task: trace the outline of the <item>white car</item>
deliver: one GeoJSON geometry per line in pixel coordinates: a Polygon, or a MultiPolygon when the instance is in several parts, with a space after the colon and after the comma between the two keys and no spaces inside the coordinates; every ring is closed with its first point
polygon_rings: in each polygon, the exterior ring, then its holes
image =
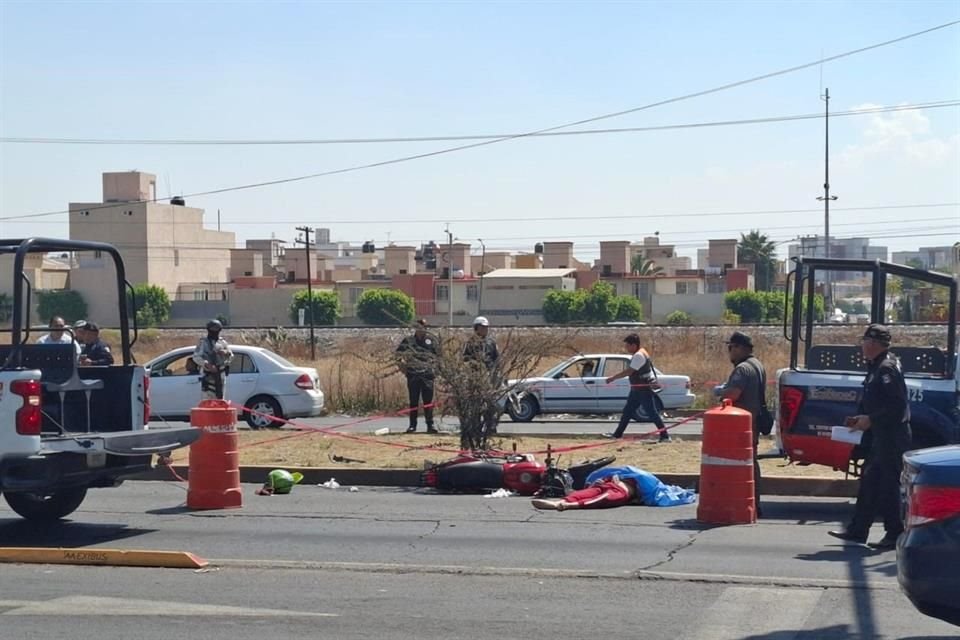
{"type": "MultiPolygon", "coordinates": [[[[630,356],[623,354],[591,354],[572,357],[548,370],[540,377],[509,381],[511,389],[505,409],[514,421],[526,422],[541,414],[565,413],[582,414],[609,414],[622,412],[629,390],[628,378],[622,378],[610,384],[605,384],[605,378],[620,372],[629,366],[630,356]]],[[[656,397],[659,410],[691,407],[697,397],[690,389],[690,377],[682,375],[669,375],[655,369],[661,388],[656,397]]]]}
{"type": "MultiPolygon", "coordinates": [[[[273,420],[269,416],[284,418],[310,417],[320,415],[324,405],[324,395],[320,388],[317,369],[297,366],[272,351],[254,346],[230,345],[234,356],[225,385],[225,398],[237,406],[245,407],[257,412],[241,411],[242,416],[253,429],[280,427],[284,423],[273,420]]],[[[194,352],[194,347],[182,347],[155,358],[146,364],[150,377],[151,420],[189,420],[190,410],[198,405],[201,395],[199,374],[187,364],[194,352]]]]}

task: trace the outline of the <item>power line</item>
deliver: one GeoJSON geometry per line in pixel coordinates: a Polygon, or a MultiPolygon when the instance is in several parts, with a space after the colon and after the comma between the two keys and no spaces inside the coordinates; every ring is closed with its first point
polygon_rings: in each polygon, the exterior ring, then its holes
{"type": "MultiPolygon", "coordinates": [[[[773,123],[824,118],[822,114],[803,114],[677,124],[636,127],[555,131],[528,134],[514,133],[433,136],[311,139],[307,138],[285,139],[145,139],[71,138],[24,137],[0,137],[0,143],[15,144],[109,145],[218,146],[325,145],[358,144],[410,143],[449,141],[484,140],[518,137],[548,137],[630,133],[773,123]]],[[[830,117],[856,116],[960,106],[960,100],[946,100],[933,102],[858,109],[832,113],[830,117]]]]}
{"type": "MultiPolygon", "coordinates": [[[[703,90],[649,103],[641,106],[570,122],[525,133],[487,140],[391,159],[298,176],[258,182],[191,193],[183,197],[198,197],[298,182],[423,159],[545,133],[592,123],[716,93],[780,76],[901,42],[960,24],[960,19],[895,38],[806,63],[703,90]]],[[[0,220],[32,218],[69,213],[61,210],[49,212],[0,217],[0,220]]]]}

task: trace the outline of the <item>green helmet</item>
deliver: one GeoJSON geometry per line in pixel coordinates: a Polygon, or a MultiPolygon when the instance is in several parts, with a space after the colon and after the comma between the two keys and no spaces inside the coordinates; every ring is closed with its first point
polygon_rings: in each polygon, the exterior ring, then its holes
{"type": "Polygon", "coordinates": [[[285,470],[279,469],[271,471],[268,476],[268,484],[275,494],[288,494],[292,490],[293,486],[301,482],[303,475],[297,472],[291,473],[285,470]]]}

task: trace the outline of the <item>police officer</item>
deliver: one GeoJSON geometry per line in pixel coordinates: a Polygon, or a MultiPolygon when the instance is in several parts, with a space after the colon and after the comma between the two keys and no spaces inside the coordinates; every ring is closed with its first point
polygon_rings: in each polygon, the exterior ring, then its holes
{"type": "Polygon", "coordinates": [[[427,433],[437,433],[434,423],[433,406],[435,370],[439,353],[436,338],[427,333],[427,322],[421,318],[416,325],[414,335],[403,338],[396,351],[399,369],[406,375],[409,398],[409,426],[406,432],[411,433],[417,430],[418,408],[421,398],[424,406],[427,433]]]}
{"type": "MultiPolygon", "coordinates": [[[[499,353],[496,341],[489,334],[489,320],[483,316],[477,316],[473,322],[473,328],[474,334],[467,342],[464,348],[463,361],[469,365],[481,365],[489,372],[491,384],[499,388],[498,371],[499,353]]],[[[482,423],[487,434],[496,434],[499,416],[499,411],[496,405],[487,407],[483,410],[482,423]]]]}
{"type": "Polygon", "coordinates": [[[862,337],[861,349],[868,368],[858,409],[860,414],[846,418],[846,427],[864,432],[863,444],[867,449],[865,461],[853,517],[845,529],[828,532],[831,536],[861,544],[866,542],[870,528],[876,516],[882,515],[886,534],[880,541],[868,545],[879,550],[893,550],[903,527],[899,511],[899,480],[902,468],[902,456],[911,446],[910,415],[906,387],[898,359],[888,351],[892,336],[884,325],[871,324],[862,337]]]}
{"type": "Polygon", "coordinates": [[[79,365],[84,366],[108,366],[114,364],[114,359],[109,347],[99,336],[100,328],[95,322],[85,321],[79,328],[75,325],[82,333],[84,343],[79,358],[79,365]]]}
{"type": "Polygon", "coordinates": [[[209,321],[206,326],[207,336],[199,341],[192,358],[201,371],[201,400],[224,398],[225,377],[233,357],[232,353],[226,341],[220,338],[222,323],[215,319],[209,321]]]}

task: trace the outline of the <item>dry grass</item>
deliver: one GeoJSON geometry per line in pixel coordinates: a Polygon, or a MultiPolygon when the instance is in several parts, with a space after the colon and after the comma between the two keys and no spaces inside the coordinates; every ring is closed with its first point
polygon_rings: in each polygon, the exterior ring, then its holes
{"type": "MultiPolygon", "coordinates": [[[[443,434],[436,436],[402,434],[379,437],[364,434],[363,441],[313,432],[291,432],[284,430],[271,432],[240,431],[240,461],[242,465],[263,465],[281,467],[321,467],[422,469],[424,460],[441,461],[453,456],[459,445],[459,436],[443,434]],[[361,463],[337,463],[332,461],[333,455],[365,461],[361,463]]],[[[537,453],[537,459],[542,460],[548,443],[555,449],[578,445],[597,444],[601,446],[561,454],[559,465],[564,466],[586,459],[616,454],[618,464],[629,464],[658,473],[699,473],[700,442],[679,440],[666,444],[656,444],[651,441],[598,442],[589,436],[546,439],[542,437],[518,436],[499,438],[495,444],[502,450],[525,452],[537,453]]],[[[777,459],[761,461],[764,475],[833,477],[842,478],[843,474],[817,466],[796,466],[777,459]]],[[[174,463],[185,463],[187,455],[185,449],[174,453],[174,463]]],[[[761,450],[768,448],[768,443],[761,443],[761,450]]]]}

